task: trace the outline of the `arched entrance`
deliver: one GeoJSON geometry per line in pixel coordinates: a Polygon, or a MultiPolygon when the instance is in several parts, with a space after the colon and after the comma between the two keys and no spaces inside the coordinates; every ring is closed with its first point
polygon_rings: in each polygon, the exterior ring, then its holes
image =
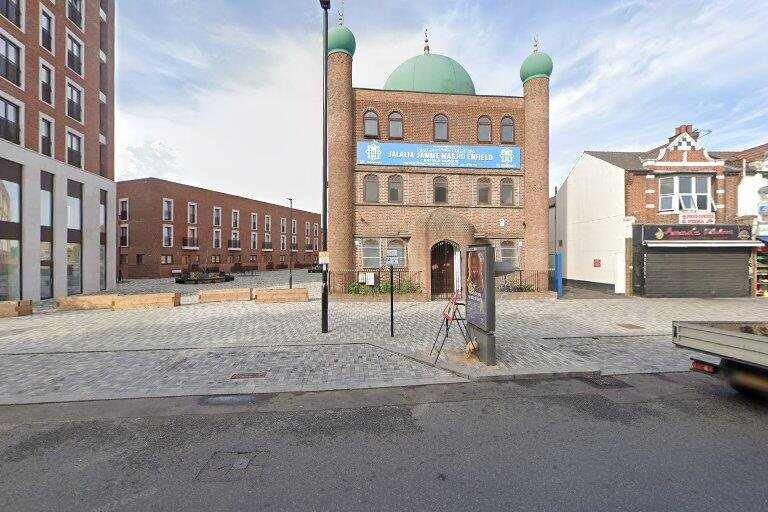
{"type": "Polygon", "coordinates": [[[430,266],[431,270],[431,293],[433,298],[437,297],[450,296],[455,290],[456,277],[460,271],[459,264],[457,264],[457,257],[459,253],[454,244],[448,241],[441,241],[434,245],[431,250],[430,266]]]}

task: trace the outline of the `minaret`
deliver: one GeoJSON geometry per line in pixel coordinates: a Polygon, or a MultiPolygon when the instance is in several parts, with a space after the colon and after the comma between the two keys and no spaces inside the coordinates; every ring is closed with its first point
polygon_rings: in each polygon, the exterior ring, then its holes
{"type": "Polygon", "coordinates": [[[340,12],[339,25],[329,30],[328,39],[328,163],[328,246],[330,262],[329,271],[355,270],[354,233],[355,179],[354,171],[356,150],[355,146],[354,105],[354,96],[352,86],[352,65],[356,44],[354,36],[350,30],[343,25],[343,18],[340,12]]]}
{"type": "Polygon", "coordinates": [[[522,268],[528,270],[547,271],[549,265],[548,256],[548,214],[549,188],[549,80],[553,67],[552,59],[545,53],[539,51],[538,40],[534,37],[533,53],[526,58],[521,67],[520,73],[524,92],[524,130],[523,163],[524,178],[523,191],[523,201],[525,221],[522,268]]]}

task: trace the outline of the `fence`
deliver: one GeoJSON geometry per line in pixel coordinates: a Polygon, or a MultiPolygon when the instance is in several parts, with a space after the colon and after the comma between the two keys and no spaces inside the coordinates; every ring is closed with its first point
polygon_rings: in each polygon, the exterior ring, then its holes
{"type": "MultiPolygon", "coordinates": [[[[389,268],[360,271],[355,270],[347,271],[335,271],[329,272],[329,284],[331,293],[373,293],[389,291],[389,268]]],[[[395,268],[393,276],[394,289],[396,293],[421,293],[420,271],[412,271],[395,268]]]]}
{"type": "Polygon", "coordinates": [[[549,290],[550,282],[550,271],[534,271],[516,270],[509,274],[495,278],[495,287],[498,292],[537,292],[549,290]]]}

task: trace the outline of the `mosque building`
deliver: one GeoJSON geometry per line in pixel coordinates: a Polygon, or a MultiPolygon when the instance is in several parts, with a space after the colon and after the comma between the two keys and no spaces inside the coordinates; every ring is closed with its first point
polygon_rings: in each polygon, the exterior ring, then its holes
{"type": "Polygon", "coordinates": [[[520,269],[520,281],[540,291],[548,288],[549,81],[553,66],[551,58],[536,47],[520,66],[523,96],[477,95],[473,80],[461,64],[449,57],[431,52],[426,36],[423,54],[407,59],[391,73],[382,90],[352,87],[352,72],[356,43],[353,33],[341,23],[328,32],[329,153],[329,223],[328,242],[332,291],[343,291],[350,278],[374,273],[396,258],[399,272],[411,275],[425,296],[441,297],[460,290],[463,252],[471,244],[491,243],[496,249],[496,259],[508,261],[520,269]]]}

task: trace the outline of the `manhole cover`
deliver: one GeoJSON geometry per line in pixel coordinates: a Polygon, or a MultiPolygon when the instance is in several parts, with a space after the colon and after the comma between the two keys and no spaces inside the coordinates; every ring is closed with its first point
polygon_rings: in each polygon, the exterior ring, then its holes
{"type": "Polygon", "coordinates": [[[267,458],[267,451],[256,451],[254,452],[214,452],[197,474],[196,480],[207,482],[224,482],[241,480],[257,472],[261,469],[267,458]]]}
{"type": "Polygon", "coordinates": [[[234,373],[229,379],[258,379],[266,377],[266,372],[246,372],[244,373],[234,373]]]}
{"type": "Polygon", "coordinates": [[[633,386],[615,377],[611,376],[595,375],[597,376],[591,376],[577,377],[577,379],[587,384],[591,387],[599,389],[614,389],[629,388],[633,386]]]}
{"type": "Polygon", "coordinates": [[[636,330],[640,330],[645,329],[641,326],[635,325],[636,324],[624,323],[620,323],[622,324],[618,324],[618,326],[627,329],[636,330]]]}

